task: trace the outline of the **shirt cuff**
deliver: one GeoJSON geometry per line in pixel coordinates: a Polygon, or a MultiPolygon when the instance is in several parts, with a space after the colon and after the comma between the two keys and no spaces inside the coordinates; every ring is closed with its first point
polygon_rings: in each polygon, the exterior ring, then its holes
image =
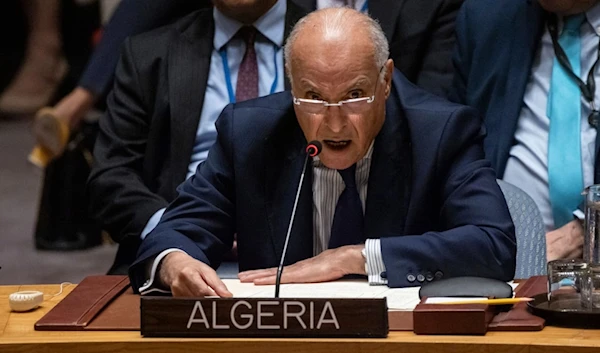
{"type": "Polygon", "coordinates": [[[370,285],[387,285],[387,278],[382,277],[382,274],[385,274],[386,270],[382,255],[380,239],[367,239],[365,243],[366,255],[366,260],[368,280],[370,285]]]}
{"type": "Polygon", "coordinates": [[[152,261],[151,259],[148,259],[147,264],[147,278],[149,278],[139,289],[140,295],[146,295],[153,292],[166,293],[171,293],[170,290],[166,290],[156,287],[154,283],[156,276],[156,272],[160,263],[164,257],[170,253],[175,252],[185,252],[180,249],[175,248],[171,248],[163,251],[152,261]]]}
{"type": "Polygon", "coordinates": [[[167,208],[162,208],[155,212],[151,217],[142,231],[140,237],[143,240],[157,225],[166,209],[167,208]]]}

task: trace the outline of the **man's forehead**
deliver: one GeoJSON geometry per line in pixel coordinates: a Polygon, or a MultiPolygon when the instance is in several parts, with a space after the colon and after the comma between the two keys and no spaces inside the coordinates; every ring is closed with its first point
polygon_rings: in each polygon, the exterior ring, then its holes
{"type": "Polygon", "coordinates": [[[329,88],[335,88],[344,90],[348,88],[367,88],[372,84],[372,80],[365,74],[358,74],[348,73],[350,74],[334,76],[324,75],[315,76],[308,74],[300,74],[298,78],[299,88],[303,90],[317,90],[329,88]]]}
{"type": "Polygon", "coordinates": [[[292,61],[302,64],[321,67],[345,65],[351,63],[364,61],[372,59],[374,54],[374,49],[372,44],[364,40],[353,40],[349,37],[327,38],[321,38],[317,36],[311,36],[307,35],[298,39],[292,50],[292,61]]]}

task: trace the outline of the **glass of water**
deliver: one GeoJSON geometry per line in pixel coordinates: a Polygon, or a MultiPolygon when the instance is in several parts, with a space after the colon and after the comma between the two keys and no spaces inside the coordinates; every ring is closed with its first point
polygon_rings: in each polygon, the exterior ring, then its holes
{"type": "Polygon", "coordinates": [[[554,310],[569,311],[579,311],[583,309],[589,308],[589,264],[580,259],[574,260],[555,260],[548,263],[548,298],[549,308],[554,310]]]}
{"type": "Polygon", "coordinates": [[[600,309],[600,264],[589,264],[588,275],[584,284],[584,291],[585,297],[583,303],[586,304],[586,308],[590,308],[595,310],[600,309]]]}
{"type": "Polygon", "coordinates": [[[583,193],[585,197],[585,224],[584,237],[583,260],[588,263],[593,264],[600,264],[600,188],[600,184],[589,186],[583,193]]]}

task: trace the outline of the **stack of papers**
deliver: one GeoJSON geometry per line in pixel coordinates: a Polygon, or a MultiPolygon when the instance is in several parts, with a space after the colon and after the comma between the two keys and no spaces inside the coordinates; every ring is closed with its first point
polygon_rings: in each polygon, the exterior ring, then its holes
{"type": "MultiPolygon", "coordinates": [[[[363,298],[387,298],[388,310],[397,310],[412,311],[420,301],[418,294],[420,287],[395,288],[390,288],[386,286],[370,286],[367,281],[361,280],[341,280],[333,282],[300,284],[282,284],[280,290],[280,298],[363,298]]],[[[275,285],[256,286],[251,283],[242,283],[236,279],[224,279],[223,282],[234,296],[240,298],[270,298],[274,297],[275,289],[275,285]]]]}

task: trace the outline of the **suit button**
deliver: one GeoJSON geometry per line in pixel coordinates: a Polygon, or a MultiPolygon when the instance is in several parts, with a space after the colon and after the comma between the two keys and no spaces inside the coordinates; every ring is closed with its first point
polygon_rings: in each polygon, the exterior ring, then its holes
{"type": "Polygon", "coordinates": [[[412,283],[413,282],[414,282],[416,278],[415,277],[413,274],[408,274],[406,278],[408,282],[412,283]]]}
{"type": "Polygon", "coordinates": [[[426,281],[431,282],[434,278],[434,276],[432,272],[428,271],[427,273],[426,271],[425,277],[426,281]]]}
{"type": "Polygon", "coordinates": [[[443,272],[440,271],[436,271],[434,276],[436,280],[439,280],[443,278],[443,272]]]}
{"type": "Polygon", "coordinates": [[[384,271],[380,273],[380,277],[384,279],[387,279],[387,273],[388,272],[384,271]]]}
{"type": "Polygon", "coordinates": [[[421,283],[425,281],[425,276],[422,274],[418,274],[417,277],[417,281],[421,282],[421,283]]]}

